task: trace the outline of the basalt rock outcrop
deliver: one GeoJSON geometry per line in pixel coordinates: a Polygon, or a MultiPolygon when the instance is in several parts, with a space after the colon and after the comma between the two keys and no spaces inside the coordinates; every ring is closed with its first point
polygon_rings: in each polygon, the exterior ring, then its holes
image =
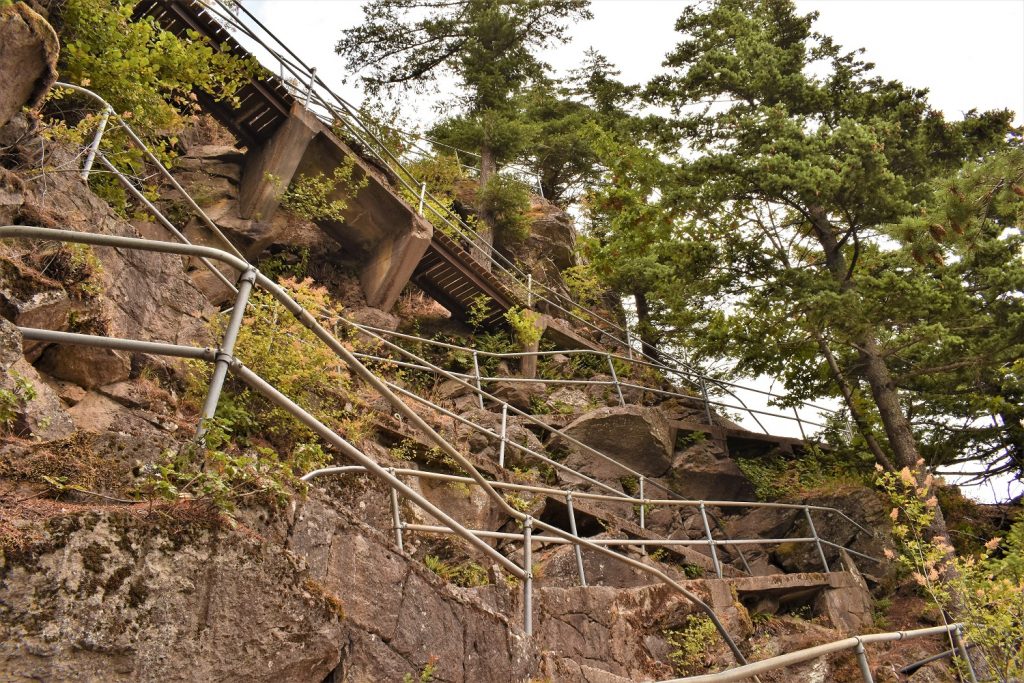
{"type": "Polygon", "coordinates": [[[24,3],[17,2],[0,9],[0,126],[4,125],[24,107],[34,108],[40,104],[56,78],[56,64],[59,53],[59,41],[53,29],[46,20],[24,3]]]}

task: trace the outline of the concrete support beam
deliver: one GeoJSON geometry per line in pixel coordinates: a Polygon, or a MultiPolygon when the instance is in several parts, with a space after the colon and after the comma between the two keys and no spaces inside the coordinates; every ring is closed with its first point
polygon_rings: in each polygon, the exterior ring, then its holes
{"type": "Polygon", "coordinates": [[[365,264],[360,275],[360,282],[369,305],[388,311],[394,304],[422,258],[431,241],[432,233],[432,226],[424,220],[412,220],[408,230],[401,234],[382,238],[365,264]]]}
{"type": "Polygon", "coordinates": [[[289,118],[266,144],[259,148],[248,152],[239,190],[239,210],[242,218],[263,221],[269,220],[279,206],[281,195],[292,181],[312,141],[322,126],[318,119],[299,104],[295,104],[289,118]]]}
{"type": "MultiPolygon", "coordinates": [[[[537,373],[538,359],[538,355],[521,356],[520,369],[522,377],[530,379],[536,378],[537,373]]],[[[539,342],[535,342],[527,345],[523,348],[524,352],[536,353],[539,348],[539,342]]]]}
{"type": "Polygon", "coordinates": [[[543,336],[550,340],[558,348],[569,350],[574,349],[589,349],[601,353],[605,352],[601,345],[587,339],[573,331],[565,321],[549,315],[542,315],[540,321],[543,331],[543,336]]]}
{"type": "Polygon", "coordinates": [[[383,172],[365,161],[327,126],[297,103],[289,118],[262,148],[250,150],[241,182],[239,203],[241,217],[266,222],[278,208],[281,194],[300,175],[330,174],[341,164],[353,160],[353,180],[367,183],[354,197],[348,197],[342,188],[334,199],[342,199],[348,203],[343,222],[319,221],[317,225],[364,261],[360,281],[369,305],[386,310],[392,307],[428,248],[433,234],[433,227],[399,196],[383,172]]]}

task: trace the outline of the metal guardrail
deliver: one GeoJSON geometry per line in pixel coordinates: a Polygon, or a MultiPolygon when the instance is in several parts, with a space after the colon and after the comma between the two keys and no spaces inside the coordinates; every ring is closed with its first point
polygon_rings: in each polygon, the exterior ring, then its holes
{"type": "MultiPolygon", "coordinates": [[[[489,352],[440,341],[369,326],[361,326],[362,329],[371,331],[383,336],[392,337],[469,354],[473,359],[474,375],[462,375],[483,382],[494,382],[498,381],[568,385],[594,385],[615,386],[621,406],[625,404],[622,388],[633,388],[666,396],[701,401],[706,407],[705,413],[709,425],[714,425],[709,406],[742,411],[750,414],[795,421],[799,427],[802,438],[807,439],[807,434],[803,426],[825,428],[828,424],[801,417],[795,409],[792,416],[782,413],[763,411],[750,408],[738,396],[726,391],[740,401],[740,405],[711,400],[707,395],[700,397],[622,381],[615,368],[614,361],[683,377],[688,381],[698,380],[711,381],[727,390],[731,388],[740,389],[765,396],[775,396],[770,392],[698,375],[659,364],[610,352],[603,352],[590,349],[579,349],[544,351],[502,352],[489,352]],[[563,379],[549,379],[483,375],[479,371],[479,358],[519,359],[531,356],[538,357],[557,356],[594,356],[607,363],[611,381],[563,379]]],[[[803,406],[827,413],[833,413],[831,409],[804,401],[803,406]]]]}
{"type": "MultiPolygon", "coordinates": [[[[204,0],[205,11],[212,17],[233,29],[257,46],[277,64],[270,71],[305,85],[305,92],[301,99],[305,106],[330,126],[342,125],[376,159],[394,172],[400,184],[411,196],[420,198],[420,212],[427,211],[447,228],[455,231],[464,238],[463,246],[487,261],[531,302],[536,298],[596,333],[607,337],[624,348],[629,358],[637,356],[671,372],[685,374],[698,384],[703,395],[707,396],[708,386],[750,391],[770,397],[775,400],[785,400],[787,396],[713,378],[692,369],[689,364],[667,354],[661,354],[675,363],[677,367],[669,367],[633,348],[634,337],[629,328],[588,309],[542,282],[534,282],[531,275],[497,251],[483,245],[479,233],[428,191],[425,183],[417,178],[406,166],[399,155],[390,149],[373,130],[375,126],[366,122],[359,110],[336,93],[321,79],[315,67],[309,66],[241,3],[228,4],[223,0],[204,0]],[[610,329],[596,324],[595,319],[610,329]]],[[[767,434],[756,413],[742,407],[767,434]]],[[[794,419],[780,414],[772,414],[783,419],[794,419]]]]}
{"type": "Polygon", "coordinates": [[[665,680],[659,683],[731,683],[828,655],[852,650],[856,656],[863,683],[875,683],[865,646],[875,643],[899,641],[939,635],[947,636],[955,652],[965,663],[970,683],[977,683],[976,674],[962,637],[963,625],[959,623],[914,630],[861,635],[777,656],[717,673],[665,680]]]}
{"type": "MultiPolygon", "coordinates": [[[[734,507],[743,505],[734,501],[634,499],[527,484],[497,481],[492,481],[491,486],[497,490],[531,493],[563,499],[567,507],[570,528],[575,537],[577,524],[573,500],[585,500],[618,503],[627,502],[646,506],[689,507],[698,509],[704,525],[705,539],[672,539],[668,538],[638,539],[591,539],[593,543],[604,546],[679,547],[707,546],[718,578],[723,578],[714,549],[723,542],[712,539],[706,509],[710,507],[734,507]]],[[[811,525],[812,536],[804,537],[731,539],[726,542],[731,545],[779,545],[789,543],[812,543],[816,545],[826,573],[830,572],[822,550],[823,545],[839,546],[820,538],[811,525]]],[[[391,510],[397,548],[402,551],[404,545],[403,532],[407,530],[437,533],[451,533],[450,529],[433,525],[410,524],[402,521],[399,506],[393,497],[391,510]]],[[[390,472],[400,476],[472,485],[476,482],[470,477],[406,468],[389,468],[390,472]]],[[[336,466],[313,470],[302,477],[303,482],[326,476],[365,473],[365,468],[359,466],[336,466]]],[[[475,529],[470,531],[479,537],[516,540],[525,536],[520,534],[475,529]]],[[[580,585],[587,586],[582,561],[581,548],[576,544],[575,549],[580,585]]],[[[533,542],[557,544],[570,544],[569,539],[533,535],[533,542]]],[[[881,560],[859,552],[845,549],[851,553],[876,562],[881,560]]],[[[784,508],[800,510],[809,515],[808,506],[791,505],[784,508]]]]}

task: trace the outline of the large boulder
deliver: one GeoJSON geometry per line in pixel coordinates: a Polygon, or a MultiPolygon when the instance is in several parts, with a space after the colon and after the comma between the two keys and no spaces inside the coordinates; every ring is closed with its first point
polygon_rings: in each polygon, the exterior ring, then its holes
{"type": "MultiPolygon", "coordinates": [[[[567,435],[616,461],[648,477],[661,477],[671,468],[673,447],[670,428],[662,413],[656,409],[629,405],[621,407],[605,407],[586,413],[571,423],[563,430],[567,435]]],[[[600,480],[610,482],[619,481],[628,474],[625,470],[560,436],[555,436],[549,445],[549,449],[566,451],[566,465],[600,480]]]]}
{"type": "Polygon", "coordinates": [[[24,3],[17,2],[0,9],[0,126],[4,125],[25,106],[34,107],[41,103],[56,78],[56,64],[59,52],[59,41],[52,27],[43,18],[24,3]]]}
{"type": "Polygon", "coordinates": [[[753,485],[732,459],[725,455],[721,447],[708,440],[703,440],[690,447],[674,454],[671,473],[671,480],[675,491],[687,498],[702,500],[745,500],[750,501],[755,499],[755,490],[753,485]]]}

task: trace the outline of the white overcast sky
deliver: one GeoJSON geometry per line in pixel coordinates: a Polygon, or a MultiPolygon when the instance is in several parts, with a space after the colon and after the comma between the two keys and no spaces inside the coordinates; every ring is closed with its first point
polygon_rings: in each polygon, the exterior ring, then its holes
{"type": "MultiPolygon", "coordinates": [[[[800,12],[818,11],[820,15],[816,28],[849,49],[865,47],[867,59],[876,63],[878,75],[901,80],[909,86],[929,88],[931,102],[953,119],[970,109],[1010,108],[1017,113],[1017,124],[1024,123],[1024,0],[796,0],[800,12]]],[[[558,71],[576,67],[586,47],[596,47],[621,69],[623,81],[644,82],[659,70],[662,58],[677,43],[673,23],[687,3],[683,0],[593,0],[594,19],[572,27],[573,42],[544,56],[558,71]]],[[[357,106],[361,100],[357,83],[341,86],[345,73],[343,62],[332,50],[344,29],[362,21],[361,0],[245,0],[245,5],[330,83],[357,106]]],[[[428,108],[402,113],[414,122],[430,119],[428,108]]]]}

